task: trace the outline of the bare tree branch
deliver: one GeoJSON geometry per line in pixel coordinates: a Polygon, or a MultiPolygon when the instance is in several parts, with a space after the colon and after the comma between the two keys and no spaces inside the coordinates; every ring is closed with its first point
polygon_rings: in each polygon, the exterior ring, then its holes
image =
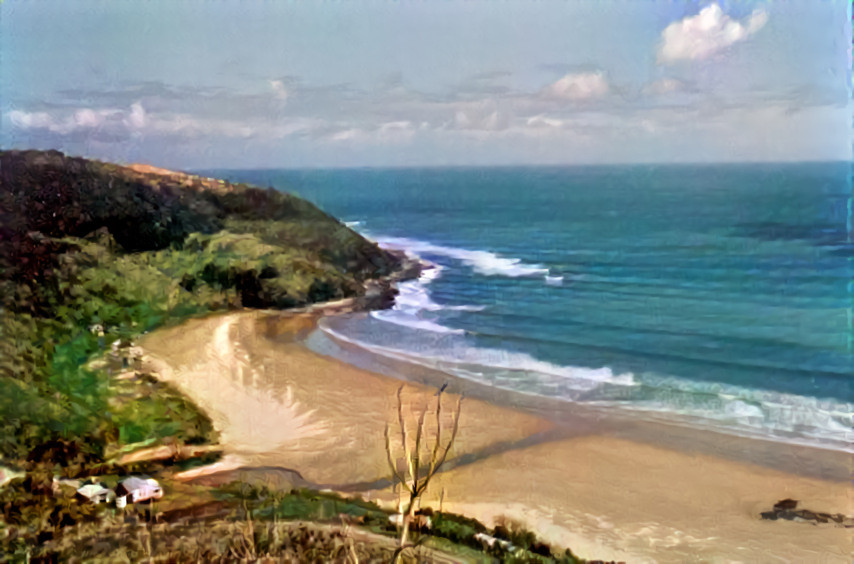
{"type": "Polygon", "coordinates": [[[399,471],[395,462],[394,463],[390,439],[390,431],[388,423],[385,428],[385,439],[387,458],[388,463],[391,470],[394,476],[401,484],[405,485],[405,478],[399,471]]]}
{"type": "MultiPolygon", "coordinates": [[[[462,396],[460,396],[457,402],[454,418],[454,423],[451,437],[447,444],[441,457],[438,461],[434,460],[431,464],[430,473],[431,476],[441,468],[445,461],[449,452],[455,441],[459,428],[459,421],[461,412],[462,396]]],[[[439,444],[437,440],[437,445],[439,444]]]]}
{"type": "Polygon", "coordinates": [[[442,397],[445,387],[441,388],[436,395],[436,436],[434,444],[422,449],[422,443],[431,439],[426,435],[428,405],[418,414],[414,442],[410,449],[402,398],[403,386],[397,392],[398,424],[400,428],[400,439],[406,468],[402,471],[396,463],[391,438],[391,431],[388,424],[385,428],[385,444],[388,463],[394,477],[399,481],[409,497],[408,503],[405,508],[401,504],[401,528],[399,546],[395,553],[394,561],[398,563],[404,550],[417,545],[408,542],[409,528],[413,519],[416,507],[434,475],[439,471],[446,460],[458,434],[461,410],[462,396],[458,399],[453,418],[453,427],[449,439],[443,444],[442,397]],[[422,450],[429,454],[429,466],[422,455],[422,450]]]}
{"type": "Polygon", "coordinates": [[[417,486],[420,476],[421,450],[421,442],[423,434],[427,408],[426,407],[419,417],[413,454],[413,468],[412,475],[414,484],[417,486]]]}
{"type": "MultiPolygon", "coordinates": [[[[398,389],[397,393],[398,405],[398,417],[401,434],[401,441],[405,460],[409,470],[410,476],[415,476],[414,467],[412,458],[407,439],[406,425],[404,415],[402,398],[403,384],[398,389]]],[[[404,479],[404,486],[406,482],[404,479]]]]}
{"type": "Polygon", "coordinates": [[[435,463],[441,443],[441,434],[442,429],[441,420],[441,396],[444,386],[437,394],[436,424],[437,426],[437,435],[431,455],[431,466],[430,468],[431,474],[435,467],[435,463]]]}

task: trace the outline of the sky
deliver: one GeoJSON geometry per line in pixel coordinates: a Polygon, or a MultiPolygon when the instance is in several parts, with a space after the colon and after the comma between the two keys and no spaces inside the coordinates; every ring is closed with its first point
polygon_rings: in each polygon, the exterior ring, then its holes
{"type": "Polygon", "coordinates": [[[799,161],[851,160],[851,19],[847,0],[708,1],[506,0],[254,2],[242,1],[94,1],[6,0],[0,4],[0,147],[56,149],[72,154],[122,162],[143,162],[173,168],[252,168],[799,161]]]}

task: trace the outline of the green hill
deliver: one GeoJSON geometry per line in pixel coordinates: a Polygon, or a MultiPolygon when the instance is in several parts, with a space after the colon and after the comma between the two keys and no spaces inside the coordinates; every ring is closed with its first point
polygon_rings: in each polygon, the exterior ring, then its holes
{"type": "Polygon", "coordinates": [[[204,442],[213,439],[210,421],[173,390],[126,389],[116,386],[106,371],[89,369],[88,362],[106,352],[112,342],[126,343],[144,331],[193,316],[234,307],[287,307],[362,295],[367,281],[388,276],[401,267],[400,259],[384,251],[306,201],[282,192],[136,165],[128,167],[66,156],[56,151],[0,151],[0,415],[0,457],[11,463],[25,459],[36,447],[56,441],[74,442],[89,460],[102,460],[107,450],[131,443],[174,437],[181,441],[204,442]]]}

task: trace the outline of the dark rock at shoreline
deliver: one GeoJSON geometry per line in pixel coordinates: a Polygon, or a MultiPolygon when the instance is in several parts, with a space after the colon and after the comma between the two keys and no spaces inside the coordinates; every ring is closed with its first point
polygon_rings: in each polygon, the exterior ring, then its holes
{"type": "Polygon", "coordinates": [[[775,504],[772,511],[764,512],[760,514],[761,518],[765,520],[775,520],[782,519],[796,521],[810,522],[815,525],[821,523],[833,523],[849,528],[854,527],[854,518],[848,517],[842,514],[833,514],[817,512],[805,509],[796,510],[799,501],[791,499],[784,499],[775,504]]]}
{"type": "Polygon", "coordinates": [[[389,275],[385,277],[369,280],[364,285],[364,293],[358,298],[354,309],[363,311],[387,309],[393,307],[395,298],[399,293],[396,286],[398,282],[418,279],[425,269],[434,268],[432,264],[418,260],[399,250],[384,250],[398,262],[397,268],[389,275]]]}
{"type": "Polygon", "coordinates": [[[773,510],[776,511],[792,510],[796,509],[798,502],[797,500],[789,499],[788,498],[778,502],[774,505],[773,510]]]}
{"type": "Polygon", "coordinates": [[[429,263],[423,262],[413,258],[408,255],[403,251],[397,250],[390,250],[386,249],[387,253],[399,261],[399,266],[391,276],[398,281],[413,280],[418,278],[424,270],[433,267],[429,263]]]}
{"type": "Polygon", "coordinates": [[[364,294],[356,300],[356,305],[353,310],[363,311],[378,310],[391,308],[394,304],[394,300],[398,292],[391,280],[371,280],[366,283],[364,294]]]}

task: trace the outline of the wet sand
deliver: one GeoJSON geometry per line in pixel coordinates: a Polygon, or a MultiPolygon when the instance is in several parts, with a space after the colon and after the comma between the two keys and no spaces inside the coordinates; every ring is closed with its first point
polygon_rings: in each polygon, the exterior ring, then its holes
{"type": "MultiPolygon", "coordinates": [[[[850,562],[854,546],[854,529],[785,521],[761,521],[758,514],[787,496],[801,501],[803,507],[816,511],[854,515],[854,493],[850,481],[851,459],[843,455],[793,447],[787,461],[764,454],[762,442],[684,431],[597,415],[575,416],[566,406],[554,411],[548,402],[515,401],[503,395],[451,385],[449,391],[465,391],[458,439],[446,469],[431,485],[424,503],[492,522],[499,520],[520,521],[551,543],[571,547],[580,557],[663,562],[766,562],[781,561],[850,562]],[[756,461],[747,456],[756,447],[756,461]]],[[[299,340],[314,329],[317,314],[242,312],[196,320],[146,336],[140,343],[147,353],[147,367],[180,388],[211,416],[220,434],[225,456],[216,468],[275,467],[296,471],[306,483],[394,503],[383,435],[387,423],[396,431],[398,381],[309,351],[299,340]]],[[[414,382],[404,384],[402,397],[406,418],[412,422],[425,407],[436,404],[436,387],[414,382]]],[[[457,396],[446,392],[443,403],[446,429],[457,396]]],[[[420,374],[413,380],[431,381],[420,374]]]]}

